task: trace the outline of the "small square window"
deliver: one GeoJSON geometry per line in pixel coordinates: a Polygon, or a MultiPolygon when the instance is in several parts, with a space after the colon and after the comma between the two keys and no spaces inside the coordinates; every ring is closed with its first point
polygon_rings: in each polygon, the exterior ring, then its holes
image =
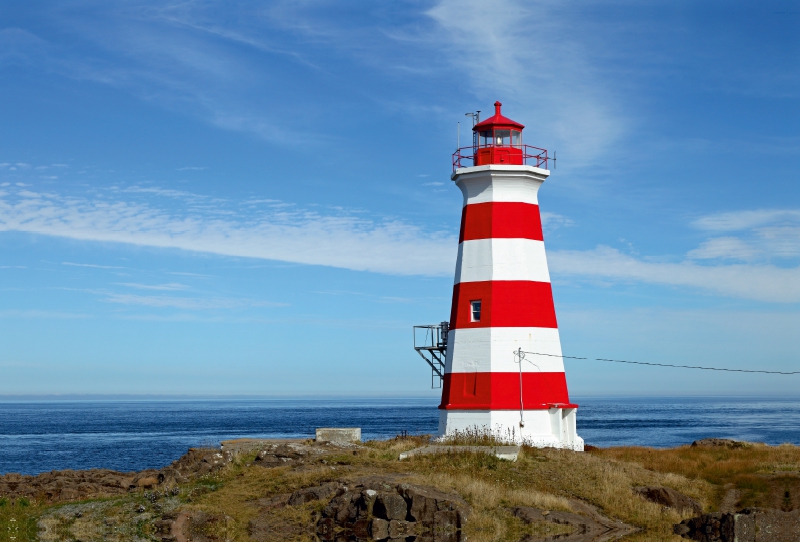
{"type": "Polygon", "coordinates": [[[471,312],[471,322],[479,322],[481,318],[481,300],[475,300],[470,302],[471,312]]]}

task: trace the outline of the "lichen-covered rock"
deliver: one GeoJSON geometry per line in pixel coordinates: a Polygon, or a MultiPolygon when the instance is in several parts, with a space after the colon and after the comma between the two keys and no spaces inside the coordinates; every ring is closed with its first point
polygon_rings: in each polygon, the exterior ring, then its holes
{"type": "MultiPolygon", "coordinates": [[[[369,477],[345,484],[323,509],[317,525],[317,532],[322,541],[338,540],[337,537],[380,540],[403,538],[416,536],[420,540],[455,540],[471,511],[470,507],[460,496],[443,492],[434,488],[403,483],[379,477],[369,477]]],[[[315,494],[320,490],[313,488],[308,488],[300,491],[315,494]]]]}
{"type": "Polygon", "coordinates": [[[703,542],[783,542],[800,540],[800,510],[788,512],[774,509],[758,508],[747,508],[735,513],[725,513],[719,512],[688,519],[674,526],[674,532],[685,538],[703,542]]]}
{"type": "Polygon", "coordinates": [[[67,470],[47,472],[34,476],[11,473],[0,475],[0,495],[14,499],[22,497],[32,498],[42,502],[70,501],[113,496],[144,489],[167,488],[216,471],[222,468],[233,460],[232,454],[213,449],[192,448],[182,457],[161,470],[149,469],[134,473],[125,473],[104,469],[95,469],[83,471],[67,470]]]}
{"type": "Polygon", "coordinates": [[[456,513],[458,528],[466,520],[471,510],[465,501],[459,496],[445,493],[434,488],[402,484],[399,488],[402,494],[410,504],[409,515],[413,521],[431,524],[435,521],[436,511],[452,511],[456,513]]]}
{"type": "Polygon", "coordinates": [[[379,518],[389,520],[405,520],[408,514],[408,504],[402,495],[396,493],[382,492],[377,494],[373,514],[379,518]]]}
{"type": "Polygon", "coordinates": [[[288,504],[294,506],[317,500],[322,500],[330,498],[333,495],[341,488],[341,484],[332,481],[331,483],[323,484],[319,486],[301,489],[294,492],[288,499],[288,504]]]}
{"type": "Polygon", "coordinates": [[[664,487],[638,487],[633,490],[647,500],[679,511],[684,510],[697,514],[702,513],[702,507],[697,501],[673,489],[664,487]]]}

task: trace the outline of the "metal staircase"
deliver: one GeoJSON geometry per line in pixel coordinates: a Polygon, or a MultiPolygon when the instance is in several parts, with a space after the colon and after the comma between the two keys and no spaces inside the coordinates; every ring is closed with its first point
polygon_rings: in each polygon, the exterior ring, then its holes
{"type": "Polygon", "coordinates": [[[432,388],[441,388],[443,379],[446,358],[447,340],[449,329],[449,322],[442,322],[437,325],[425,325],[413,327],[414,339],[414,348],[417,352],[428,364],[431,368],[432,388]]]}

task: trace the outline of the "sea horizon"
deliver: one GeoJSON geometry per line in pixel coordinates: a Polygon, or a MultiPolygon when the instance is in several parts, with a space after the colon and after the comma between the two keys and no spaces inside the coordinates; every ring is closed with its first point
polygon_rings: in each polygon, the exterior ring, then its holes
{"type": "MultiPolygon", "coordinates": [[[[438,427],[438,397],[308,397],[155,399],[151,396],[73,400],[70,399],[0,401],[0,474],[10,472],[33,474],[54,470],[104,468],[129,471],[163,467],[183,455],[192,446],[218,446],[221,441],[238,438],[312,438],[317,427],[361,427],[363,440],[391,438],[399,434],[434,435],[438,427]]],[[[710,396],[673,397],[633,396],[574,397],[578,405],[578,433],[588,444],[601,447],[620,446],[648,446],[658,448],[686,445],[700,438],[715,437],[773,444],[789,443],[800,444],[800,397],[710,396]]]]}
{"type": "MultiPolygon", "coordinates": [[[[325,400],[420,399],[441,400],[439,395],[428,395],[420,393],[393,393],[360,394],[352,393],[330,394],[275,394],[269,395],[231,394],[74,394],[0,394],[0,402],[78,401],[147,401],[152,400],[175,401],[188,401],[269,400],[325,400]]],[[[763,393],[747,394],[714,393],[693,394],[665,393],[663,394],[591,394],[571,395],[572,401],[579,401],[583,398],[591,400],[604,399],[627,399],[634,400],[682,398],[692,399],[703,398],[742,400],[772,399],[777,400],[800,400],[800,393],[769,395],[763,393]]]]}

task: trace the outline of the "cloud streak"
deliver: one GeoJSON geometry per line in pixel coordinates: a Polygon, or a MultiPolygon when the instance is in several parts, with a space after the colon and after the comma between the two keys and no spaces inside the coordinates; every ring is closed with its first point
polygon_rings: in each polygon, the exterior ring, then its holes
{"type": "Polygon", "coordinates": [[[698,259],[712,259],[716,258],[746,261],[767,261],[771,259],[784,259],[800,257],[800,210],[788,209],[760,209],[712,214],[695,220],[692,224],[697,229],[717,234],[724,233],[729,235],[709,239],[698,248],[689,252],[688,257],[698,259]]]}
{"type": "Polygon", "coordinates": [[[168,291],[178,291],[185,290],[189,288],[189,286],[183,284],[177,283],[171,283],[156,285],[152,285],[136,283],[118,283],[119,285],[124,286],[131,288],[145,290],[168,291]]]}
{"type": "MultiPolygon", "coordinates": [[[[427,232],[414,225],[393,219],[373,220],[344,213],[326,215],[311,211],[278,209],[255,211],[245,216],[240,213],[220,214],[220,209],[189,208],[177,211],[142,202],[72,197],[21,191],[0,198],[0,231],[17,231],[90,241],[109,242],[213,253],[222,255],[264,259],[401,275],[449,275],[453,272],[457,241],[449,232],[427,232]]],[[[105,268],[113,267],[65,262],[64,265],[105,268]]]]}
{"type": "Polygon", "coordinates": [[[252,307],[280,307],[287,306],[286,304],[238,298],[192,298],[169,296],[147,296],[130,294],[108,293],[103,300],[107,302],[128,305],[135,305],[156,308],[172,308],[188,310],[232,309],[252,307]]]}
{"type": "Polygon", "coordinates": [[[626,254],[607,246],[599,246],[591,251],[557,251],[550,253],[551,276],[573,276],[596,280],[604,280],[620,283],[624,282],[695,288],[725,296],[776,303],[800,303],[800,268],[781,268],[773,265],[739,264],[706,266],[686,261],[678,263],[657,263],[645,261],[626,254]]]}
{"type": "MultiPolygon", "coordinates": [[[[110,242],[191,251],[399,275],[452,276],[458,240],[449,232],[430,232],[407,222],[389,219],[372,219],[338,210],[327,213],[283,206],[226,213],[225,204],[241,210],[240,202],[215,201],[215,205],[169,208],[156,206],[161,190],[146,191],[155,202],[68,197],[20,189],[0,198],[0,231],[17,231],[96,242],[110,242]]],[[[553,279],[557,282],[563,277],[620,284],[635,283],[698,289],[717,295],[774,303],[800,303],[800,267],[778,267],[763,257],[764,248],[754,252],[752,244],[731,236],[711,238],[689,252],[687,259],[667,263],[624,253],[604,245],[590,250],[552,250],[548,253],[553,279]],[[727,262],[734,258],[744,263],[727,262]]],[[[692,225],[716,232],[751,226],[757,236],[776,229],[775,217],[795,216],[794,211],[759,211],[738,217],[717,215],[697,219],[692,225]]],[[[115,294],[106,299],[115,303],[192,308],[176,298],[115,294]]],[[[179,291],[188,287],[179,283],[155,284],[123,283],[127,287],[146,290],[179,291]]],[[[800,235],[775,247],[778,255],[800,252],[800,235]]],[[[556,215],[547,217],[552,226],[571,226],[569,218],[556,215]]],[[[63,261],[63,265],[107,269],[119,267],[63,261]]],[[[119,196],[131,193],[117,190],[119,196]]]]}
{"type": "Polygon", "coordinates": [[[441,37],[439,43],[480,93],[510,97],[524,109],[513,118],[535,118],[540,133],[557,135],[559,146],[570,152],[572,163],[591,162],[615,144],[627,129],[627,121],[616,105],[616,100],[590,56],[598,53],[599,44],[590,42],[587,34],[581,34],[575,13],[569,14],[561,3],[544,1],[530,2],[507,0],[489,3],[478,0],[441,0],[426,13],[440,27],[432,35],[441,37]]]}

